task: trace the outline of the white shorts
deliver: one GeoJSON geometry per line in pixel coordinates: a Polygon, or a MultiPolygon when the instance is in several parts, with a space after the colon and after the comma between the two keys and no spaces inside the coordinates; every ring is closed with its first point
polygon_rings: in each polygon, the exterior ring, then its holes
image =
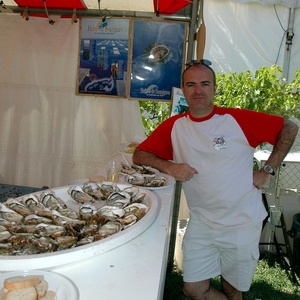
{"type": "Polygon", "coordinates": [[[247,291],[249,290],[259,257],[259,243],[261,232],[262,224],[255,225],[250,228],[234,229],[236,230],[213,229],[202,222],[195,216],[191,213],[190,218],[183,241],[182,247],[183,253],[183,280],[186,282],[196,282],[205,280],[220,275],[239,291],[247,291]]]}

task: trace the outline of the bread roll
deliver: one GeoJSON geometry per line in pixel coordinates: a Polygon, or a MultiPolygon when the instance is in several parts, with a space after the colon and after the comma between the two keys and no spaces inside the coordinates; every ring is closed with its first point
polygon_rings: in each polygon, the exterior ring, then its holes
{"type": "Polygon", "coordinates": [[[34,300],[38,299],[36,289],[32,286],[30,287],[22,288],[11,290],[8,291],[6,295],[5,300],[34,300]]]}
{"type": "Polygon", "coordinates": [[[40,300],[56,300],[56,293],[53,291],[48,291],[45,296],[39,299],[40,300]]]}
{"type": "Polygon", "coordinates": [[[0,300],[5,300],[6,293],[5,292],[3,287],[0,291],[0,300]]]}
{"type": "Polygon", "coordinates": [[[40,283],[39,283],[34,286],[36,290],[38,295],[38,299],[39,299],[45,296],[48,288],[48,285],[46,281],[45,280],[41,280],[40,283]]]}
{"type": "Polygon", "coordinates": [[[31,287],[39,283],[40,283],[41,279],[39,276],[33,275],[30,275],[26,276],[15,276],[7,278],[4,281],[4,288],[10,290],[19,289],[24,288],[31,287]]]}

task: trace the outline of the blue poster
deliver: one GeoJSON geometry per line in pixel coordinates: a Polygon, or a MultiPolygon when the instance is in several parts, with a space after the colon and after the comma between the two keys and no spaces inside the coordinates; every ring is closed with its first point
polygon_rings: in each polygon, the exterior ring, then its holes
{"type": "Polygon", "coordinates": [[[126,88],[126,79],[128,59],[129,27],[129,20],[124,18],[120,19],[108,19],[104,21],[100,18],[82,18],[81,23],[81,31],[78,78],[78,94],[99,94],[123,97],[127,97],[126,88]]]}
{"type": "Polygon", "coordinates": [[[173,87],[180,87],[183,58],[185,34],[186,28],[184,23],[134,20],[133,37],[130,90],[130,98],[158,100],[171,100],[173,87]]]}

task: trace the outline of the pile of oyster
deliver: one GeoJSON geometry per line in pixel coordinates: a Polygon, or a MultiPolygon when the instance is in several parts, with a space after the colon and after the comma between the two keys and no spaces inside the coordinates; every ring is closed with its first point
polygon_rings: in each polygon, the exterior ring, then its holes
{"type": "Polygon", "coordinates": [[[125,181],[131,184],[146,187],[159,187],[164,186],[168,183],[166,178],[162,176],[158,176],[154,169],[150,167],[146,166],[142,166],[133,164],[134,165],[129,166],[123,163],[121,163],[121,173],[125,175],[125,181]]]}
{"type": "Polygon", "coordinates": [[[46,190],[41,193],[29,194],[15,199],[11,198],[7,199],[2,205],[0,202],[0,255],[29,255],[57,251],[87,244],[100,240],[123,230],[134,224],[144,216],[150,208],[142,203],[147,193],[141,193],[138,187],[134,186],[126,186],[121,189],[117,184],[109,182],[96,183],[88,182],[81,186],[73,186],[69,187],[67,192],[76,203],[77,211],[69,207],[51,190],[46,190]]]}

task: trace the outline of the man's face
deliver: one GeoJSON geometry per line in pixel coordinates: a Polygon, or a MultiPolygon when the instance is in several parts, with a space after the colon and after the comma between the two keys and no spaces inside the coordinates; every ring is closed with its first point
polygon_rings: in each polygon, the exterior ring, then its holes
{"type": "Polygon", "coordinates": [[[189,106],[189,109],[193,117],[204,117],[208,115],[212,112],[213,108],[213,101],[217,86],[213,83],[213,75],[211,71],[207,67],[203,65],[198,64],[192,66],[185,72],[184,77],[184,82],[182,88],[183,93],[187,102],[189,106]]]}

